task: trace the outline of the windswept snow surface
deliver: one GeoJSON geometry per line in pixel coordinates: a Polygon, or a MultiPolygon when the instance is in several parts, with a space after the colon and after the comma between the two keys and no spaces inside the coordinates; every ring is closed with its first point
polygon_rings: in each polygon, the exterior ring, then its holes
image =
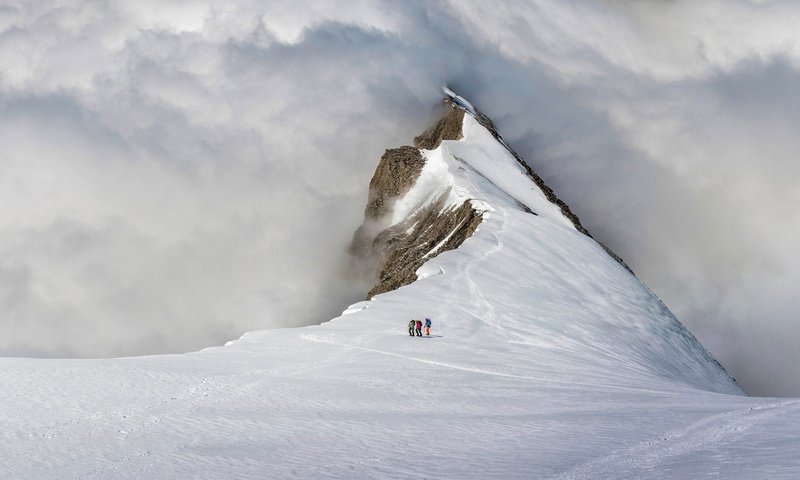
{"type": "Polygon", "coordinates": [[[800,428],[800,400],[748,398],[651,292],[587,237],[577,232],[516,165],[513,158],[471,116],[465,115],[463,141],[445,141],[437,150],[423,152],[430,163],[419,180],[429,187],[434,177],[454,201],[469,198],[486,211],[484,224],[459,249],[442,254],[423,265],[418,282],[351,307],[342,316],[316,327],[253,332],[227,345],[189,354],[101,360],[1,359],[0,368],[0,479],[344,478],[797,478],[800,473],[797,451],[800,428]],[[405,331],[409,318],[433,318],[431,338],[410,338],[405,331]]]}

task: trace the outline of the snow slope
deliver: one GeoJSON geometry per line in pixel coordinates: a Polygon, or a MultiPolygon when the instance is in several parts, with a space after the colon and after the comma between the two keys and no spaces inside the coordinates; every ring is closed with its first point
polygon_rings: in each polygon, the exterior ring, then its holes
{"type": "Polygon", "coordinates": [[[422,152],[429,163],[401,207],[406,213],[448,191],[451,205],[469,199],[486,212],[479,230],[459,248],[437,256],[421,267],[418,282],[351,307],[341,317],[314,327],[253,332],[225,346],[187,354],[101,360],[0,359],[0,479],[237,478],[800,478],[800,460],[796,455],[800,425],[800,399],[748,398],[649,290],[588,237],[579,233],[528,178],[506,149],[470,115],[465,115],[462,141],[444,141],[438,149],[422,152]],[[433,318],[431,338],[410,338],[405,331],[409,317],[433,318]]]}

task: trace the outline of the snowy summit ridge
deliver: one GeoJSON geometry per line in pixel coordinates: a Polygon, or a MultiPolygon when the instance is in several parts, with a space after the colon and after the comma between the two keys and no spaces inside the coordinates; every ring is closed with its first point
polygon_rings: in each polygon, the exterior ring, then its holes
{"type": "MultiPolygon", "coordinates": [[[[490,119],[468,101],[449,88],[445,88],[444,111],[439,121],[414,140],[415,147],[406,146],[387,150],[381,159],[370,184],[370,193],[364,223],[355,234],[353,251],[372,260],[380,270],[378,284],[368,293],[368,298],[430,276],[436,269],[429,261],[441,253],[457,248],[479,229],[507,232],[511,217],[520,224],[517,235],[529,237],[528,230],[548,231],[546,244],[566,242],[566,237],[577,237],[588,242],[567,253],[578,261],[561,264],[549,261],[548,266],[561,268],[562,278],[571,275],[567,265],[590,273],[597,259],[589,257],[587,250],[603,252],[619,265],[604,265],[604,277],[613,274],[636,288],[663,315],[653,316],[653,326],[666,329],[664,339],[681,346],[673,352],[664,347],[668,357],[676,353],[686,356],[687,361],[699,361],[703,368],[694,366],[686,371],[701,370],[708,379],[691,379],[695,384],[705,385],[709,379],[726,389],[740,391],[718,363],[652,293],[633,274],[624,261],[591,236],[571,210],[510,146],[501,136],[490,119]]],[[[585,292],[576,291],[563,298],[565,306],[585,296],[585,292]]],[[[587,282],[598,285],[605,280],[587,278],[587,282]]],[[[647,320],[637,315],[632,325],[647,320]]],[[[521,282],[507,287],[525,288],[521,282]]],[[[599,317],[604,311],[598,307],[595,312],[599,317]]],[[[657,363],[674,362],[670,357],[657,363]]],[[[616,314],[610,310],[606,313],[611,317],[616,314]]]]}
{"type": "MultiPolygon", "coordinates": [[[[378,283],[368,294],[368,298],[410,283],[416,279],[415,272],[425,261],[443,252],[456,248],[469,237],[483,220],[483,213],[492,208],[478,198],[484,195],[462,179],[457,181],[458,172],[468,169],[486,179],[485,175],[473,167],[469,159],[475,155],[453,154],[450,149],[468,144],[475,124],[487,130],[517,163],[516,168],[500,161],[495,165],[484,161],[481,168],[489,174],[504,177],[505,191],[496,184],[493,193],[503,196],[525,212],[538,215],[534,207],[553,218],[565,220],[581,233],[592,238],[574,213],[510,146],[500,135],[491,120],[465,99],[446,87],[442,118],[414,140],[414,147],[408,146],[386,150],[370,183],[370,193],[365,213],[365,220],[354,236],[352,252],[367,262],[369,268],[380,270],[378,283]],[[445,141],[464,140],[466,135],[466,143],[441,145],[445,141]],[[528,190],[536,192],[535,198],[530,196],[528,190]],[[553,205],[560,210],[560,215],[553,210],[553,205]]],[[[631,270],[620,257],[598,242],[605,251],[626,269],[631,270]]]]}
{"type": "Polygon", "coordinates": [[[800,432],[800,400],[749,398],[659,300],[626,267],[589,236],[501,138],[489,121],[466,101],[451,91],[443,119],[408,146],[387,151],[379,164],[370,191],[364,223],[354,237],[353,251],[379,279],[368,300],[353,305],[339,317],[316,326],[251,332],[226,345],[188,354],[89,360],[0,358],[0,479],[345,478],[542,478],[565,479],[628,478],[797,478],[796,438],[800,432]],[[432,335],[410,338],[405,329],[410,318],[432,318],[432,335]]]}

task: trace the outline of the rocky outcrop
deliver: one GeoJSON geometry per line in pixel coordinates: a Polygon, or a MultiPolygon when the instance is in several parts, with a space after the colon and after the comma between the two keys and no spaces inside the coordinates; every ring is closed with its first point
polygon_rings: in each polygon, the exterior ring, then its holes
{"type": "Polygon", "coordinates": [[[458,207],[445,208],[442,198],[403,221],[381,232],[373,241],[373,253],[379,256],[382,267],[378,282],[368,293],[367,298],[389,291],[411,283],[417,279],[416,272],[419,267],[428,260],[443,252],[457,248],[472,235],[483,219],[482,213],[475,209],[469,200],[458,207]]]}
{"type": "Polygon", "coordinates": [[[462,138],[462,130],[464,111],[446,100],[444,104],[446,111],[438,121],[421,135],[414,138],[414,144],[417,148],[431,150],[436,148],[440,145],[442,140],[458,140],[462,138]]]}
{"type": "Polygon", "coordinates": [[[411,189],[419,177],[426,162],[418,149],[435,149],[445,140],[460,140],[464,112],[449,102],[445,102],[445,111],[439,121],[414,140],[415,147],[408,146],[387,150],[381,158],[371,181],[364,222],[355,233],[351,246],[351,254],[359,265],[358,270],[377,277],[376,283],[367,294],[367,298],[410,284],[417,279],[416,272],[423,263],[441,253],[456,248],[472,235],[483,219],[482,212],[474,208],[471,202],[467,201],[458,206],[447,206],[446,199],[449,192],[444,192],[434,201],[421,207],[399,222],[392,224],[393,205],[411,189]]]}
{"type": "Polygon", "coordinates": [[[398,148],[386,150],[382,157],[370,183],[368,200],[365,212],[365,220],[376,220],[388,214],[390,210],[392,201],[406,194],[417,180],[425,164],[425,161],[418,149],[410,146],[403,146],[398,148]]]}

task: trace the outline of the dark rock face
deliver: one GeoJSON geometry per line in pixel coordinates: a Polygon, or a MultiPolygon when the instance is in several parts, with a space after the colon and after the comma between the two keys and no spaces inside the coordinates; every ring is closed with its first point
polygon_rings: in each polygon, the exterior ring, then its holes
{"type": "Polygon", "coordinates": [[[382,157],[370,183],[369,195],[365,215],[366,219],[377,219],[388,214],[393,200],[402,196],[409,191],[418,178],[426,162],[417,148],[409,146],[403,146],[398,148],[386,150],[382,157]]]}
{"type": "Polygon", "coordinates": [[[375,239],[373,245],[373,253],[380,257],[382,266],[378,282],[369,292],[366,298],[371,298],[375,295],[396,289],[417,280],[416,270],[428,260],[443,252],[457,248],[472,235],[483,219],[482,213],[473,208],[471,202],[467,201],[458,207],[444,208],[444,196],[440,199],[402,222],[381,232],[375,239]]]}
{"type": "Polygon", "coordinates": [[[367,298],[410,284],[417,279],[416,271],[423,263],[441,253],[456,248],[472,235],[483,219],[483,215],[468,201],[457,207],[447,207],[445,202],[449,192],[442,193],[438,199],[398,223],[387,228],[394,203],[411,189],[419,177],[425,162],[418,148],[431,149],[437,148],[443,140],[460,140],[464,112],[446,101],[445,112],[441,119],[424,133],[413,140],[417,148],[408,146],[387,150],[382,157],[371,181],[364,222],[355,233],[350,250],[351,255],[359,264],[359,270],[378,277],[375,286],[369,291],[367,298]]]}
{"type": "Polygon", "coordinates": [[[419,136],[414,138],[414,144],[417,148],[422,149],[431,150],[436,148],[440,145],[442,140],[459,140],[462,136],[462,128],[464,111],[454,105],[448,101],[445,102],[446,113],[432,126],[419,136]]]}

